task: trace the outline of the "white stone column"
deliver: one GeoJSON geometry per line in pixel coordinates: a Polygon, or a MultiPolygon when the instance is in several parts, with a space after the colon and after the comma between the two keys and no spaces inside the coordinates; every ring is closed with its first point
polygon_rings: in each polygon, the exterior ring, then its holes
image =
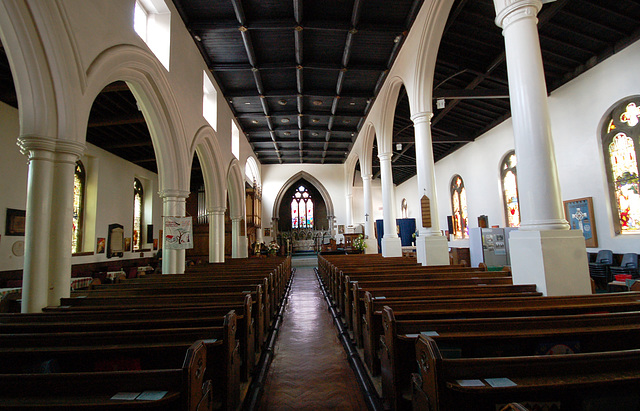
{"type": "Polygon", "coordinates": [[[346,222],[347,226],[349,226],[353,225],[353,195],[354,194],[350,193],[346,195],[346,222]]]}
{"type": "MultiPolygon", "coordinates": [[[[179,190],[163,190],[158,193],[163,201],[163,217],[182,217],[186,215],[186,198],[190,195],[189,191],[179,190]]],[[[167,249],[166,244],[163,237],[162,270],[162,274],[183,274],[185,270],[185,257],[186,253],[184,249],[167,249]]],[[[163,231],[164,230],[164,221],[163,223],[163,231]]]]}
{"type": "Polygon", "coordinates": [[[221,207],[206,210],[209,217],[209,263],[221,263],[225,261],[224,249],[225,235],[225,224],[224,217],[225,209],[221,207]]]}
{"type": "Polygon", "coordinates": [[[241,229],[242,217],[232,217],[232,258],[243,258],[241,247],[242,246],[241,235],[241,229]]]}
{"type": "Polygon", "coordinates": [[[377,241],[374,234],[375,234],[372,207],[372,195],[371,186],[372,174],[363,175],[362,174],[363,187],[365,223],[364,230],[366,247],[365,252],[367,254],[377,254],[377,241]]]}
{"type": "MultiPolygon", "coordinates": [[[[23,313],[38,312],[48,304],[49,249],[53,174],[55,139],[31,136],[22,136],[17,140],[23,154],[28,155],[28,169],[24,256],[22,296],[21,310],[23,313]]],[[[68,222],[71,223],[71,215],[68,222]]]]}
{"type": "Polygon", "coordinates": [[[391,160],[392,153],[380,153],[378,156],[380,160],[380,164],[382,185],[383,207],[384,231],[384,236],[382,240],[382,255],[385,257],[397,257],[402,255],[401,241],[397,234],[397,228],[395,211],[393,207],[394,194],[391,160]]]}
{"type": "Polygon", "coordinates": [[[422,112],[410,116],[414,124],[415,134],[416,164],[417,170],[418,197],[419,202],[424,195],[429,199],[430,211],[430,222],[422,222],[422,208],[421,203],[418,204],[417,223],[419,234],[416,240],[417,261],[423,265],[449,265],[448,241],[441,233],[439,225],[439,218],[437,206],[435,172],[430,124],[430,120],[434,113],[422,112]]]}
{"type": "Polygon", "coordinates": [[[54,158],[51,212],[50,251],[49,266],[48,305],[59,305],[61,298],[70,297],[71,274],[72,222],[73,211],[74,177],[76,161],[84,150],[85,146],[79,143],[59,140],[57,146],[57,151],[54,158]]]}
{"type": "Polygon", "coordinates": [[[591,292],[585,243],[581,231],[571,231],[563,216],[562,203],[553,146],[545,80],[537,28],[537,14],[542,6],[541,0],[494,0],[496,11],[496,24],[503,28],[505,44],[515,148],[518,161],[519,204],[521,212],[521,229],[510,234],[510,248],[514,283],[536,283],[540,291],[547,295],[587,294],[591,292]]]}

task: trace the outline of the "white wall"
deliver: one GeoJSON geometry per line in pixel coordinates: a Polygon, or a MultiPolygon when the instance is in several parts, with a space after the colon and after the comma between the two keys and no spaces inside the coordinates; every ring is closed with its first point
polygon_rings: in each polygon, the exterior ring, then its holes
{"type": "MultiPolygon", "coordinates": [[[[563,201],[584,197],[593,197],[599,249],[610,249],[618,253],[640,251],[640,235],[614,235],[613,218],[609,201],[600,137],[601,121],[610,108],[625,97],[640,94],[640,83],[637,79],[637,68],[640,64],[640,42],[636,42],[557,90],[548,98],[554,144],[563,201]]],[[[436,178],[440,225],[443,230],[446,226],[446,216],[452,213],[449,196],[449,184],[453,174],[458,174],[463,178],[467,194],[470,227],[477,227],[477,217],[483,214],[488,216],[490,225],[505,225],[499,177],[499,164],[504,154],[514,148],[512,125],[509,119],[461,149],[443,159],[436,164],[436,178]]],[[[413,197],[417,183],[414,178],[398,187],[398,198],[407,197],[410,217],[418,212],[420,204],[413,197]]],[[[462,245],[455,241],[451,245],[462,245]]]]}
{"type": "MultiPolygon", "coordinates": [[[[143,226],[143,236],[146,236],[146,224],[154,224],[154,238],[158,238],[158,232],[162,225],[161,213],[162,203],[158,195],[158,179],[156,174],[109,153],[89,143],[82,159],[87,175],[87,202],[85,218],[85,232],[84,251],[95,251],[97,237],[107,238],[109,224],[117,223],[124,226],[125,237],[132,237],[133,211],[133,178],[138,177],[143,184],[145,196],[145,220],[143,226]]],[[[0,178],[0,267],[0,271],[23,269],[23,257],[14,256],[11,249],[15,241],[24,241],[24,236],[5,236],[5,223],[6,208],[26,210],[27,175],[28,171],[27,157],[21,154],[16,143],[19,132],[18,110],[0,102],[0,174],[11,178],[0,178]]],[[[125,252],[123,258],[106,259],[106,253],[72,257],[72,264],[109,261],[117,265],[118,260],[140,258],[142,253],[125,252]]],[[[143,249],[151,249],[143,254],[144,258],[153,256],[152,244],[143,244],[143,249]]]]}

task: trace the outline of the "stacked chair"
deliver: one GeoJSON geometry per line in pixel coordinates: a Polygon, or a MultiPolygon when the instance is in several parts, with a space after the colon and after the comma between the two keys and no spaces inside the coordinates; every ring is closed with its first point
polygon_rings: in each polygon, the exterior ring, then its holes
{"type": "Polygon", "coordinates": [[[613,278],[610,269],[613,264],[613,254],[611,250],[600,250],[597,255],[595,262],[589,263],[589,270],[591,278],[597,283],[601,283],[601,286],[606,287],[607,284],[612,281],[613,278]]]}
{"type": "Polygon", "coordinates": [[[611,275],[614,279],[616,275],[620,275],[624,274],[629,275],[633,278],[638,278],[638,255],[635,253],[627,253],[623,255],[623,257],[620,266],[610,266],[609,268],[611,275]]]}

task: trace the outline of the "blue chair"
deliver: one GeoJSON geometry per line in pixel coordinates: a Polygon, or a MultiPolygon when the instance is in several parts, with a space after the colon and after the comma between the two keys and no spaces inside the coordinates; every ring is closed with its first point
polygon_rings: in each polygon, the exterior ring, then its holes
{"type": "Polygon", "coordinates": [[[618,274],[627,274],[632,275],[632,278],[638,278],[638,255],[635,253],[627,253],[623,255],[623,257],[620,266],[610,266],[609,269],[612,277],[618,274]]]}
{"type": "Polygon", "coordinates": [[[613,263],[613,254],[611,250],[600,250],[596,257],[596,261],[592,263],[589,263],[589,270],[591,278],[595,281],[600,280],[604,280],[605,285],[612,280],[610,269],[613,263]]]}

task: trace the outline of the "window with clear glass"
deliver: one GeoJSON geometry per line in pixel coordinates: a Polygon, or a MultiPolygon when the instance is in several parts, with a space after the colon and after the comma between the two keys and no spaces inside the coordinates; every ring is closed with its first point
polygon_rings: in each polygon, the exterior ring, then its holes
{"type": "Polygon", "coordinates": [[[455,175],[452,180],[451,187],[451,196],[453,215],[453,223],[454,237],[458,239],[469,238],[468,227],[468,220],[467,209],[466,192],[462,178],[458,175],[455,175]]]}
{"type": "Polygon", "coordinates": [[[75,166],[74,179],[73,206],[73,221],[72,228],[73,226],[72,241],[72,253],[78,253],[82,251],[82,235],[83,231],[84,209],[85,188],[86,180],[86,175],[84,167],[81,161],[77,161],[75,166]]]}
{"type": "Polygon", "coordinates": [[[133,27],[135,31],[146,44],[169,72],[170,60],[171,28],[171,13],[164,0],[136,0],[134,5],[133,22],[133,27]]]}
{"type": "Polygon", "coordinates": [[[506,222],[508,227],[518,227],[520,224],[520,214],[518,198],[517,175],[516,169],[517,163],[515,152],[511,151],[505,156],[501,166],[501,178],[503,194],[503,198],[506,216],[506,222]]]}
{"type": "Polygon", "coordinates": [[[291,203],[291,208],[292,228],[313,228],[314,216],[314,205],[310,194],[304,186],[299,186],[294,193],[291,203]]]}
{"type": "Polygon", "coordinates": [[[614,211],[614,226],[617,234],[640,233],[640,188],[638,176],[637,151],[637,143],[640,136],[640,97],[627,99],[614,108],[606,118],[603,136],[604,153],[613,211],[614,211]]]}
{"type": "Polygon", "coordinates": [[[144,194],[143,191],[143,187],[139,179],[135,178],[134,181],[134,207],[133,224],[132,243],[133,251],[141,250],[142,240],[142,230],[144,194]]]}

